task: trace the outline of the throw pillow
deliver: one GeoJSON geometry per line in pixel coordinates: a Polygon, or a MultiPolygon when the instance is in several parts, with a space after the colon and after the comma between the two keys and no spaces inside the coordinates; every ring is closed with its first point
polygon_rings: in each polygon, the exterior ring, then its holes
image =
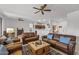
{"type": "Polygon", "coordinates": [[[70,40],[70,38],[68,37],[60,37],[59,41],[65,44],[69,44],[70,40]]]}
{"type": "Polygon", "coordinates": [[[52,34],[48,34],[47,37],[49,39],[53,39],[54,37],[54,35],[52,34]]]}

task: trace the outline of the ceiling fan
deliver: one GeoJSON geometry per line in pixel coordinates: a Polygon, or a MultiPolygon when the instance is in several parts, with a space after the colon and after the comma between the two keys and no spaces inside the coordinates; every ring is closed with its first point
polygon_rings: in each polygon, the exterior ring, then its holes
{"type": "Polygon", "coordinates": [[[46,9],[47,5],[48,4],[43,4],[45,5],[40,6],[40,8],[34,7],[33,8],[37,10],[39,10],[35,12],[35,14],[39,12],[43,13],[41,14],[44,15],[44,11],[51,11],[51,9],[46,9]]]}

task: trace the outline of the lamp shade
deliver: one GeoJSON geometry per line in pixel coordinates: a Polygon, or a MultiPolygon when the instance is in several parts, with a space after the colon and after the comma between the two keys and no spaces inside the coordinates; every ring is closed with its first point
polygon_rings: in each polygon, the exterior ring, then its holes
{"type": "Polygon", "coordinates": [[[6,31],[8,33],[14,33],[14,28],[7,28],[6,31]]]}

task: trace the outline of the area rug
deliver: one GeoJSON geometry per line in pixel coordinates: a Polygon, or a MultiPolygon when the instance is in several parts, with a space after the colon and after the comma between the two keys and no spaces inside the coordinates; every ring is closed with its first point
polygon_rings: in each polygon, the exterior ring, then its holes
{"type": "MultiPolygon", "coordinates": [[[[30,51],[29,53],[28,46],[29,45],[23,45],[22,48],[22,54],[25,55],[32,55],[30,51]]],[[[61,54],[60,53],[56,51],[51,48],[50,47],[50,52],[46,55],[63,55],[61,54]]]]}
{"type": "Polygon", "coordinates": [[[50,48],[51,51],[47,54],[49,55],[62,55],[62,54],[50,48]]]}

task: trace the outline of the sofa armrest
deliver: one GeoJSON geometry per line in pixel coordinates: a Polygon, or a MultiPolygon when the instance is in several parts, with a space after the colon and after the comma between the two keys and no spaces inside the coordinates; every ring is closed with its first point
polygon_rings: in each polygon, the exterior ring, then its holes
{"type": "Polygon", "coordinates": [[[74,41],[70,41],[69,46],[75,47],[76,42],[74,41]]]}
{"type": "Polygon", "coordinates": [[[75,46],[76,42],[74,41],[70,41],[69,46],[68,44],[68,48],[69,54],[74,54],[75,48],[75,46]]]}
{"type": "Polygon", "coordinates": [[[42,36],[42,40],[45,38],[47,38],[47,35],[43,35],[45,36],[42,36]]]}
{"type": "Polygon", "coordinates": [[[14,39],[13,42],[20,42],[20,39],[14,39]]]}

